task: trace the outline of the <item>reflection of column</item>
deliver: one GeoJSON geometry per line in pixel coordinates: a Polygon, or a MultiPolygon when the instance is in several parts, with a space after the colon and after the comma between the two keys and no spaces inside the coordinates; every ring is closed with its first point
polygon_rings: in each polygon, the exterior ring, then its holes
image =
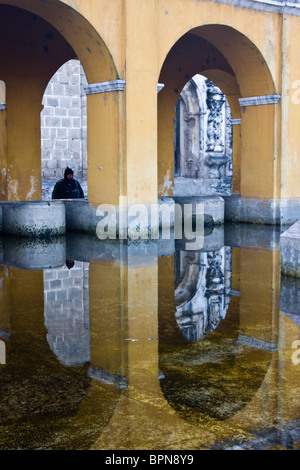
{"type": "MultiPolygon", "coordinates": [[[[258,375],[266,368],[267,373],[263,372],[264,378],[252,399],[243,409],[226,422],[233,426],[239,425],[246,430],[252,431],[274,425],[278,423],[278,382],[281,372],[278,368],[278,313],[280,278],[280,258],[279,251],[256,249],[240,248],[239,257],[236,249],[234,253],[234,265],[240,264],[240,276],[233,272],[234,288],[239,288],[240,295],[239,310],[239,335],[237,339],[238,351],[234,365],[242,370],[248,368],[258,375]]],[[[253,375],[253,380],[257,379],[253,375]]]]}
{"type": "Polygon", "coordinates": [[[123,178],[126,172],[122,171],[122,140],[120,136],[121,131],[122,121],[121,112],[122,106],[124,82],[118,81],[106,82],[97,84],[97,86],[89,85],[85,88],[87,95],[87,119],[89,123],[87,130],[87,143],[89,150],[88,181],[89,203],[99,203],[99,201],[104,201],[108,204],[118,204],[120,194],[125,191],[123,178]],[[101,157],[99,157],[99,147],[101,147],[101,157]]]}
{"type": "Polygon", "coordinates": [[[46,340],[46,330],[44,322],[43,272],[39,271],[24,270],[12,268],[8,268],[10,273],[10,290],[11,322],[11,337],[7,351],[7,362],[9,365],[10,349],[10,342],[13,350],[15,364],[12,360],[12,365],[18,364],[24,366],[27,370],[34,369],[44,351],[48,351],[48,346],[46,340]],[[22,349],[18,346],[22,343],[22,349]]]}
{"type": "Polygon", "coordinates": [[[90,312],[91,362],[90,375],[103,381],[114,384],[122,388],[129,386],[150,390],[153,384],[157,387],[158,376],[157,355],[157,342],[158,338],[157,323],[157,252],[140,258],[135,255],[131,258],[130,246],[128,250],[126,264],[116,262],[108,263],[92,262],[90,266],[90,312]],[[142,370],[146,364],[146,371],[142,370]]]}
{"type": "Polygon", "coordinates": [[[89,372],[90,376],[105,382],[114,384],[122,388],[127,385],[126,368],[127,370],[127,353],[126,349],[127,345],[124,340],[127,336],[126,313],[126,286],[127,282],[126,267],[123,268],[119,262],[106,262],[108,263],[95,262],[91,262],[89,274],[90,312],[90,357],[91,367],[89,372]]]}
{"type": "Polygon", "coordinates": [[[157,315],[158,301],[158,279],[157,250],[156,246],[147,256],[141,260],[141,264],[132,262],[130,258],[130,247],[128,253],[128,284],[127,288],[128,342],[128,378],[129,386],[134,387],[135,391],[139,390],[139,393],[148,394],[157,393],[158,381],[158,319],[157,315]]]}
{"type": "MultiPolygon", "coordinates": [[[[124,374],[126,363],[126,381],[121,382],[116,379],[114,384],[124,388],[118,400],[112,417],[97,441],[93,445],[92,449],[128,449],[135,450],[147,448],[158,449],[196,449],[200,442],[213,444],[215,436],[180,418],[166,401],[161,391],[159,380],[158,357],[158,262],[155,250],[138,259],[129,246],[127,267],[91,265],[90,275],[91,331],[91,363],[101,367],[105,366],[112,373],[124,374]],[[123,320],[122,331],[117,320],[119,311],[119,318],[123,320]],[[126,306],[126,313],[122,314],[121,303],[126,306]],[[103,299],[101,292],[108,292],[108,296],[103,299]],[[113,300],[115,295],[119,299],[116,304],[113,300]],[[100,345],[104,340],[106,344],[105,348],[100,345]],[[100,282],[104,282],[103,291],[100,282]],[[103,267],[103,275],[99,274],[103,267]],[[98,320],[96,317],[98,308],[98,320]],[[114,328],[118,330],[116,335],[114,328]]],[[[160,274],[170,275],[167,281],[164,277],[166,291],[160,290],[160,294],[174,305],[174,277],[173,262],[173,256],[159,264],[160,274]]]]}
{"type": "Polygon", "coordinates": [[[278,321],[277,314],[279,302],[279,291],[280,281],[279,277],[280,271],[280,260],[279,251],[263,250],[254,250],[241,247],[240,254],[240,327],[244,335],[250,338],[252,337],[259,341],[267,342],[271,348],[276,344],[278,337],[278,321]]]}
{"type": "Polygon", "coordinates": [[[278,414],[282,420],[288,422],[293,420],[300,415],[300,403],[299,399],[300,381],[299,343],[297,343],[300,339],[299,323],[297,324],[292,321],[288,316],[281,312],[279,313],[279,330],[278,353],[278,414]]]}

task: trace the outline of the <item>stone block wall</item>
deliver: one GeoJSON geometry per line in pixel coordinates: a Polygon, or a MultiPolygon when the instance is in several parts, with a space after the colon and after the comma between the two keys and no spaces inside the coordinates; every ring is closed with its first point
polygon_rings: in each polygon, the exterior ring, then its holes
{"type": "Polygon", "coordinates": [[[87,82],[85,74],[79,60],[71,60],[62,66],[51,79],[45,91],[43,99],[43,109],[41,113],[41,144],[42,166],[42,176],[43,198],[51,198],[52,190],[56,181],[63,177],[64,169],[68,166],[74,170],[74,175],[82,184],[85,194],[87,193],[86,187],[87,173],[87,127],[86,104],[86,96],[83,87],[87,82]]]}
{"type": "MultiPolygon", "coordinates": [[[[214,84],[200,75],[196,75],[186,85],[182,91],[177,107],[177,116],[174,130],[175,142],[175,173],[174,196],[219,195],[230,195],[232,183],[232,129],[230,108],[224,95],[214,84]],[[210,161],[210,157],[227,160],[218,165],[210,161]],[[223,97],[216,100],[214,96],[223,97]],[[217,101],[219,108],[214,105],[217,101]]],[[[74,175],[80,182],[83,188],[85,196],[87,196],[87,114],[86,95],[84,89],[87,81],[83,68],[78,60],[71,60],[62,66],[51,79],[44,93],[41,117],[42,186],[43,199],[50,199],[55,182],[63,177],[64,169],[68,166],[74,170],[74,175]]]]}
{"type": "Polygon", "coordinates": [[[75,366],[88,362],[90,357],[89,305],[89,294],[88,277],[89,263],[75,261],[74,267],[69,269],[65,266],[55,269],[50,269],[44,270],[44,309],[45,325],[47,329],[47,340],[52,351],[62,364],[69,366],[75,366]]]}

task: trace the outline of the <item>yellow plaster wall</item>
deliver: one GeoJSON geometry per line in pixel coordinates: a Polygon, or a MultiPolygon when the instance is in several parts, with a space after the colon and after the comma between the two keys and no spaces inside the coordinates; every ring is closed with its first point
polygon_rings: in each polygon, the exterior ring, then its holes
{"type": "Polygon", "coordinates": [[[62,2],[78,11],[83,17],[87,19],[90,23],[100,35],[107,47],[112,57],[117,69],[118,78],[124,78],[126,67],[126,52],[125,43],[126,11],[125,0],[61,0],[62,2]]]}
{"type": "Polygon", "coordinates": [[[129,204],[140,203],[153,203],[157,202],[157,90],[157,59],[156,0],[140,1],[137,9],[136,0],[126,0],[126,146],[127,168],[127,192],[129,204]]]}
{"type": "MultiPolygon", "coordinates": [[[[282,197],[298,197],[300,170],[298,160],[299,147],[297,122],[299,105],[292,101],[293,86],[300,76],[298,49],[300,37],[298,17],[243,8],[219,2],[186,0],[141,0],[137,8],[136,0],[51,0],[46,4],[40,0],[0,0],[0,4],[19,6],[40,16],[57,29],[83,64],[89,83],[125,78],[126,85],[118,106],[113,104],[114,98],[110,98],[109,113],[104,113],[102,104],[92,106],[89,122],[88,153],[91,182],[89,193],[92,201],[117,203],[119,195],[127,197],[129,203],[156,202],[159,188],[168,186],[167,194],[172,194],[174,130],[171,113],[166,107],[173,105],[171,100],[164,101],[161,94],[158,99],[163,102],[157,106],[157,85],[164,62],[170,50],[183,35],[190,31],[193,37],[205,39],[218,49],[233,70],[236,81],[228,89],[229,94],[234,95],[233,88],[237,86],[241,97],[282,92],[282,104],[247,108],[242,117],[241,143],[234,142],[234,192],[241,192],[243,197],[271,198],[280,196],[280,184],[282,197]],[[98,165],[98,156],[110,170],[105,174],[94,170],[98,165]],[[159,121],[168,120],[162,133],[160,121],[157,126],[157,109],[159,121]],[[157,148],[157,129],[159,138],[157,148]]],[[[14,143],[8,133],[8,156],[12,145],[16,146],[16,153],[21,153],[26,143],[26,163],[22,160],[22,172],[15,170],[17,159],[8,160],[8,168],[22,189],[8,198],[38,198],[40,189],[33,189],[33,181],[41,171],[37,157],[31,160],[30,154],[37,154],[39,137],[37,126],[38,103],[31,99],[35,123],[28,123],[28,127],[37,129],[32,133],[31,143],[18,137],[18,131],[14,130],[14,143]]],[[[236,104],[233,108],[234,118],[239,116],[236,104]]],[[[103,100],[92,98],[91,102],[103,100]]],[[[235,92],[235,104],[238,96],[235,92]]]]}
{"type": "MultiPolygon", "coordinates": [[[[214,2],[173,1],[169,0],[160,4],[158,9],[159,67],[163,66],[165,59],[170,60],[167,54],[175,42],[187,31],[210,42],[224,56],[234,73],[236,81],[231,82],[218,75],[218,71],[202,70],[203,66],[199,63],[199,72],[213,80],[229,97],[234,119],[241,116],[237,98],[281,93],[281,37],[282,31],[280,15],[252,10],[214,2]]],[[[280,196],[280,105],[247,107],[244,111],[240,131],[234,129],[233,159],[234,167],[233,193],[241,192],[242,197],[271,198],[280,196]]],[[[163,96],[164,89],[159,97],[159,125],[158,174],[160,193],[172,195],[173,167],[173,146],[172,137],[173,117],[167,113],[171,106],[163,96]]],[[[176,68],[173,69],[171,81],[174,88],[176,68]]],[[[186,74],[186,80],[191,78],[186,74]]],[[[187,49],[186,56],[190,53],[187,49]]],[[[158,81],[163,81],[161,76],[158,81]]],[[[190,68],[195,65],[191,63],[190,68]]]]}
{"type": "Polygon", "coordinates": [[[282,100],[282,120],[281,137],[282,155],[281,170],[282,174],[281,183],[281,195],[283,198],[300,197],[300,187],[299,183],[300,175],[300,135],[299,130],[300,108],[300,68],[299,55],[300,33],[299,17],[295,17],[284,15],[283,20],[283,39],[282,43],[283,53],[282,76],[283,81],[282,100]]]}
{"type": "MultiPolygon", "coordinates": [[[[217,2],[206,1],[196,2],[192,0],[167,0],[158,2],[158,26],[157,30],[158,38],[158,74],[169,51],[173,45],[183,34],[196,27],[204,25],[226,25],[236,29],[254,43],[260,51],[269,67],[277,90],[280,90],[281,79],[279,62],[281,58],[281,20],[278,14],[259,11],[217,2]]],[[[231,64],[242,61],[246,63],[243,50],[236,44],[232,50],[230,43],[223,41],[223,37],[215,35],[211,32],[210,39],[221,48],[221,53],[226,51],[226,56],[231,64]]],[[[253,81],[253,77],[250,62],[244,73],[248,77],[248,82],[253,81]]],[[[256,82],[260,77],[255,77],[256,82]]]]}
{"type": "Polygon", "coordinates": [[[121,145],[123,141],[122,131],[120,127],[122,119],[122,111],[120,112],[122,97],[121,92],[112,92],[108,93],[104,93],[88,95],[87,106],[88,130],[88,180],[89,202],[97,204],[104,203],[118,205],[120,192],[124,191],[122,184],[124,171],[126,175],[126,167],[124,168],[122,157],[123,153],[121,145]]]}

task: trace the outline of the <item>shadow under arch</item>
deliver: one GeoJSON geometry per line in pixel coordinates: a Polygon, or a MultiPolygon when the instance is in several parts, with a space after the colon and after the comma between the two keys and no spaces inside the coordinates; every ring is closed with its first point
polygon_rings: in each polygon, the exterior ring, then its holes
{"type": "MultiPolygon", "coordinates": [[[[100,35],[89,21],[85,18],[75,9],[59,0],[40,0],[36,1],[28,0],[0,0],[0,5],[4,5],[16,7],[38,16],[54,27],[71,46],[77,57],[81,62],[87,76],[89,83],[99,82],[117,79],[118,73],[110,52],[100,35]]],[[[55,67],[49,78],[54,74],[58,67],[55,67]]]]}
{"type": "Polygon", "coordinates": [[[239,102],[239,98],[271,95],[276,93],[273,78],[267,63],[261,53],[250,39],[232,27],[216,24],[195,27],[177,40],[167,55],[161,69],[158,81],[165,85],[158,95],[158,184],[160,196],[172,196],[174,183],[174,124],[176,103],[183,87],[194,75],[201,74],[214,82],[227,97],[231,110],[233,119],[239,118],[243,115],[240,137],[233,135],[234,140],[241,138],[241,144],[235,147],[234,143],[233,159],[241,157],[235,154],[237,149],[242,148],[243,156],[243,165],[239,184],[242,196],[251,197],[273,197],[274,191],[273,180],[274,176],[275,126],[275,116],[274,105],[256,106],[241,108],[239,102]],[[250,165],[254,154],[263,159],[263,170],[257,175],[257,165],[254,172],[250,165]],[[268,129],[268,139],[257,126],[257,121],[264,121],[268,129]],[[245,124],[243,133],[243,120],[245,124]],[[266,173],[268,177],[266,183],[266,173]]]}

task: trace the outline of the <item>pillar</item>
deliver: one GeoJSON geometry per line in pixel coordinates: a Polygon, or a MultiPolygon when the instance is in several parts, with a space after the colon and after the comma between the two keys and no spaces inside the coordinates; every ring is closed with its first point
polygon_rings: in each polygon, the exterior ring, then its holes
{"type": "Polygon", "coordinates": [[[157,203],[157,79],[157,61],[156,0],[144,0],[140,2],[138,8],[135,0],[126,0],[126,145],[127,167],[127,186],[128,204],[145,203],[157,203]]]}
{"type": "Polygon", "coordinates": [[[84,87],[87,94],[87,120],[88,124],[87,131],[88,171],[88,186],[89,202],[92,204],[106,204],[119,205],[119,197],[125,193],[126,195],[126,168],[124,160],[124,123],[123,119],[124,107],[124,94],[125,80],[115,80],[113,81],[91,84],[84,87]]]}

